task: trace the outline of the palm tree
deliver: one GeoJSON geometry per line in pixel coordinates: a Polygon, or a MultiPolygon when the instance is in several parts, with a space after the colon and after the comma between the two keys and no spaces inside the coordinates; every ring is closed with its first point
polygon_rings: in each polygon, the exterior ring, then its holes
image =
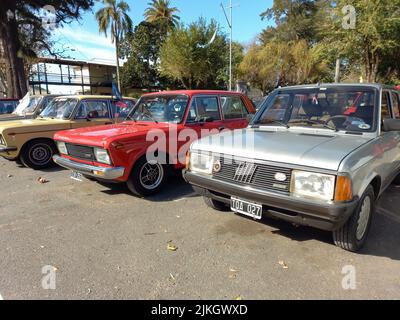
{"type": "Polygon", "coordinates": [[[161,24],[165,29],[165,33],[168,29],[176,27],[179,23],[180,17],[174,13],[179,12],[178,8],[174,7],[170,7],[170,0],[151,0],[153,1],[148,3],[149,7],[145,11],[144,16],[148,22],[161,22],[161,24]]]}
{"type": "Polygon", "coordinates": [[[97,11],[96,15],[96,19],[99,25],[99,32],[104,33],[106,37],[109,28],[111,32],[111,39],[112,43],[115,43],[116,51],[117,76],[117,80],[118,88],[121,92],[120,76],[119,55],[119,45],[120,41],[126,34],[132,30],[132,21],[127,13],[130,9],[128,4],[124,1],[117,2],[117,0],[103,0],[104,7],[97,11]]]}

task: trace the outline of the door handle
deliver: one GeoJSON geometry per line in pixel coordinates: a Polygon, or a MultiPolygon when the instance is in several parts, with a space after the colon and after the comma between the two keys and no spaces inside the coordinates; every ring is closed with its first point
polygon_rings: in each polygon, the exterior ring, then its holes
{"type": "Polygon", "coordinates": [[[113,122],[106,122],[105,125],[109,125],[114,123],[113,122]]]}
{"type": "Polygon", "coordinates": [[[225,129],[225,128],[226,127],[222,126],[217,129],[220,131],[221,131],[225,129]]]}

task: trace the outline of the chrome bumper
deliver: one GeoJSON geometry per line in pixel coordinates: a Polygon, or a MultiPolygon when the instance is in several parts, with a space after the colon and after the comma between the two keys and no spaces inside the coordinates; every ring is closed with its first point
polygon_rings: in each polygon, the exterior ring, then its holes
{"type": "Polygon", "coordinates": [[[54,155],[53,158],[54,162],[61,166],[70,170],[78,172],[83,174],[89,176],[104,180],[115,180],[123,176],[125,171],[124,167],[107,168],[107,167],[94,166],[81,163],[64,158],[58,155],[54,155]]]}
{"type": "Polygon", "coordinates": [[[7,153],[12,151],[16,151],[17,149],[17,147],[10,147],[2,146],[1,144],[0,149],[0,153],[7,153]]]}

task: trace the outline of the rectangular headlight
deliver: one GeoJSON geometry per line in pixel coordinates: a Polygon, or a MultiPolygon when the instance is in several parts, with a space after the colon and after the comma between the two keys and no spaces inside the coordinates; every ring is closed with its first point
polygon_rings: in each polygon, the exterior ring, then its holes
{"type": "Polygon", "coordinates": [[[334,199],[335,183],[336,177],[333,175],[322,174],[302,171],[295,170],[292,172],[291,191],[294,195],[300,196],[304,196],[324,200],[330,201],[334,199]]]}
{"type": "Polygon", "coordinates": [[[68,150],[67,150],[65,142],[57,141],[57,146],[60,153],[61,154],[69,155],[68,154],[68,150]]]}
{"type": "Polygon", "coordinates": [[[94,152],[97,162],[98,162],[111,165],[111,161],[107,150],[106,149],[98,148],[94,148],[94,152]]]}
{"type": "Polygon", "coordinates": [[[190,153],[187,166],[188,166],[189,170],[195,173],[200,173],[210,175],[212,174],[214,158],[211,154],[204,153],[190,152],[190,153]]]}

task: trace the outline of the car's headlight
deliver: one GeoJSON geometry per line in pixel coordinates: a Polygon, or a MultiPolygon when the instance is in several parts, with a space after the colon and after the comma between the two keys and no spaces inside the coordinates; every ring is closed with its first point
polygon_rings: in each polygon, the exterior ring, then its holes
{"type": "Polygon", "coordinates": [[[294,195],[301,196],[316,198],[321,200],[325,200],[330,201],[334,199],[335,184],[336,176],[332,175],[323,174],[301,171],[295,170],[292,172],[291,191],[294,195]]]}
{"type": "Polygon", "coordinates": [[[110,165],[111,163],[111,161],[107,150],[106,149],[98,148],[94,148],[94,152],[97,162],[108,164],[110,165]]]}
{"type": "Polygon", "coordinates": [[[187,167],[191,172],[204,174],[211,175],[213,170],[214,157],[211,154],[205,153],[190,152],[188,159],[187,167]]]}
{"type": "Polygon", "coordinates": [[[61,155],[62,154],[68,155],[68,152],[65,142],[58,141],[57,144],[58,149],[61,155]]]}

